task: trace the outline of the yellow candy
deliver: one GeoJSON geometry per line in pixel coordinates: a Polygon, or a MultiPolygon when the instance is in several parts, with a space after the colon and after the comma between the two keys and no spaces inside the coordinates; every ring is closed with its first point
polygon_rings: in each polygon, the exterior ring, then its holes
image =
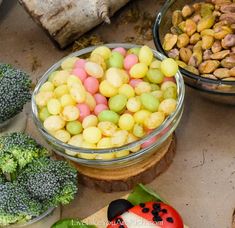
{"type": "Polygon", "coordinates": [[[116,158],[120,158],[123,157],[128,156],[130,152],[127,150],[123,150],[121,151],[115,152],[115,154],[116,158]]]}
{"type": "Polygon", "coordinates": [[[138,63],[134,65],[130,70],[130,74],[132,78],[142,78],[147,74],[148,68],[146,64],[144,63],[138,63]]]}
{"type": "Polygon", "coordinates": [[[80,87],[78,86],[83,84],[82,83],[80,79],[76,76],[72,75],[70,75],[67,79],[67,84],[69,88],[78,87],[76,86],[80,87]]]}
{"type": "Polygon", "coordinates": [[[118,89],[118,93],[121,94],[125,95],[127,98],[130,98],[135,96],[135,92],[133,88],[128,84],[124,84],[118,89]]]}
{"type": "Polygon", "coordinates": [[[97,148],[101,149],[102,148],[111,148],[112,147],[111,138],[107,137],[103,137],[105,138],[101,138],[101,139],[97,144],[97,148]]]}
{"type": "Polygon", "coordinates": [[[146,46],[142,46],[139,53],[139,60],[141,63],[145,63],[148,67],[152,62],[153,58],[153,53],[151,49],[148,46],[144,45],[146,46]]]}
{"type": "Polygon", "coordinates": [[[75,63],[79,58],[77,57],[67,57],[61,64],[61,68],[64,70],[69,70],[73,68],[75,63]]]}
{"type": "Polygon", "coordinates": [[[107,81],[108,82],[113,86],[119,88],[123,83],[123,78],[121,70],[120,70],[116,68],[109,68],[106,72],[105,76],[107,81]]]}
{"type": "Polygon", "coordinates": [[[118,126],[119,124],[119,126],[122,130],[126,130],[128,131],[132,129],[135,123],[135,121],[132,115],[130,114],[124,114],[120,116],[118,126]]]}
{"type": "Polygon", "coordinates": [[[124,145],[127,139],[128,135],[128,131],[124,130],[119,130],[117,131],[113,134],[111,138],[111,142],[113,146],[119,146],[117,147],[124,145]]]}
{"type": "Polygon", "coordinates": [[[177,103],[177,101],[171,98],[167,99],[166,99],[161,102],[159,106],[159,109],[158,110],[163,112],[165,115],[169,115],[173,113],[176,109],[177,103]]]}
{"type": "Polygon", "coordinates": [[[152,95],[160,101],[161,101],[165,98],[163,98],[163,93],[164,95],[163,91],[159,90],[157,90],[150,93],[152,94],[152,95]]]}
{"type": "Polygon", "coordinates": [[[64,95],[60,98],[60,102],[62,106],[63,107],[71,105],[75,105],[77,103],[75,101],[70,94],[66,94],[64,95]]]}
{"type": "Polygon", "coordinates": [[[46,106],[48,101],[52,98],[53,98],[54,95],[53,92],[39,92],[35,97],[36,104],[40,107],[46,106]]]}
{"type": "Polygon", "coordinates": [[[152,113],[146,110],[141,110],[137,112],[136,112],[133,117],[134,117],[135,122],[140,124],[144,123],[144,122],[151,114],[152,113]]]}
{"type": "MultiPolygon", "coordinates": [[[[131,143],[138,140],[138,138],[131,133],[129,133],[128,136],[126,143],[129,144],[127,143],[131,143]]],[[[138,146],[136,146],[130,149],[131,152],[136,152],[140,150],[140,145],[138,146]]]]}
{"type": "Polygon", "coordinates": [[[155,112],[151,114],[144,122],[144,126],[149,129],[154,129],[158,127],[164,122],[165,118],[165,116],[163,112],[155,112]]]}
{"type": "Polygon", "coordinates": [[[42,91],[46,92],[50,92],[54,90],[54,86],[53,83],[52,83],[48,81],[46,82],[41,86],[40,91],[40,92],[44,92],[42,91]]]}
{"type": "Polygon", "coordinates": [[[63,128],[64,128],[65,124],[65,122],[61,117],[57,115],[52,115],[54,116],[49,116],[44,122],[44,126],[46,130],[50,132],[54,132],[59,130],[63,128]]]}
{"type": "Polygon", "coordinates": [[[114,123],[107,121],[102,121],[104,122],[100,122],[98,125],[98,127],[103,135],[106,136],[110,136],[114,135],[115,131],[116,133],[117,127],[114,123]]]}
{"type": "Polygon", "coordinates": [[[61,111],[62,107],[59,100],[54,98],[53,98],[49,100],[47,104],[47,108],[50,114],[55,115],[59,114],[61,111]]]}
{"type": "Polygon", "coordinates": [[[56,138],[61,141],[65,143],[69,141],[71,137],[69,133],[65,130],[59,130],[57,131],[56,131],[54,135],[55,137],[56,138]]]}
{"type": "Polygon", "coordinates": [[[171,81],[165,81],[167,82],[163,82],[161,85],[161,90],[164,91],[168,88],[171,87],[177,88],[177,87],[176,83],[175,83],[171,81]]]}
{"type": "MultiPolygon", "coordinates": [[[[93,153],[79,153],[78,155],[80,158],[92,160],[95,159],[97,154],[93,153]]],[[[95,149],[96,147],[96,145],[92,143],[86,142],[88,141],[83,141],[82,146],[84,148],[91,149],[95,149]]]]}
{"type": "Polygon", "coordinates": [[[72,145],[78,147],[82,147],[83,140],[84,142],[83,135],[81,134],[77,135],[75,135],[72,137],[71,138],[68,142],[69,145],[72,145]]]}
{"type": "Polygon", "coordinates": [[[140,82],[135,88],[135,92],[137,95],[141,95],[143,93],[147,93],[151,92],[151,87],[150,83],[146,82],[140,82]]]}
{"type": "Polygon", "coordinates": [[[160,69],[161,65],[161,61],[157,60],[155,60],[150,64],[150,68],[160,69]]]}
{"type": "Polygon", "coordinates": [[[104,74],[104,70],[103,69],[99,64],[92,62],[88,61],[90,62],[86,62],[85,65],[85,70],[87,73],[88,74],[93,77],[96,78],[102,78],[104,74]]]}
{"type": "Polygon", "coordinates": [[[127,84],[129,81],[129,77],[128,73],[124,70],[122,69],[118,69],[120,70],[123,83],[127,84]]]}
{"type": "Polygon", "coordinates": [[[70,93],[72,97],[77,103],[81,103],[85,102],[86,98],[86,92],[85,88],[81,85],[76,84],[78,85],[77,86],[70,89],[70,93]]]}
{"type": "Polygon", "coordinates": [[[118,89],[110,84],[107,80],[103,80],[100,84],[99,86],[99,90],[102,95],[107,97],[111,97],[116,95],[118,93],[118,89]]]}
{"type": "Polygon", "coordinates": [[[136,112],[140,110],[141,108],[141,103],[140,99],[139,99],[136,97],[131,97],[133,98],[129,98],[126,105],[127,109],[131,112],[136,112]]]}
{"type": "Polygon", "coordinates": [[[94,54],[98,54],[101,55],[106,61],[111,55],[111,51],[108,47],[104,46],[100,46],[96,48],[92,51],[91,56],[94,54]]]}
{"type": "Polygon", "coordinates": [[[53,85],[57,87],[61,85],[66,84],[67,80],[70,75],[69,71],[63,70],[59,71],[53,76],[52,83],[55,84],[53,85]]]}
{"type": "Polygon", "coordinates": [[[98,122],[98,118],[94,115],[90,115],[88,116],[87,116],[83,119],[82,126],[84,129],[89,127],[93,127],[97,126],[98,122]]]}
{"type": "Polygon", "coordinates": [[[86,92],[86,98],[85,102],[89,107],[92,112],[94,110],[96,106],[96,102],[94,98],[90,93],[86,92]]]}
{"type": "Polygon", "coordinates": [[[89,61],[94,62],[100,65],[103,69],[104,70],[106,70],[107,67],[106,66],[105,60],[104,59],[100,54],[95,53],[91,54],[91,55],[89,59],[89,61]]]}
{"type": "Polygon", "coordinates": [[[62,97],[64,95],[69,93],[69,91],[67,85],[60,85],[62,86],[58,86],[54,91],[55,96],[58,98],[62,97]]]}
{"type": "Polygon", "coordinates": [[[54,77],[58,72],[59,71],[55,71],[53,72],[49,75],[48,80],[49,82],[53,82],[52,81],[54,77]]]}
{"type": "Polygon", "coordinates": [[[78,119],[80,114],[79,110],[76,106],[68,105],[70,106],[65,106],[62,112],[62,118],[66,121],[73,121],[78,119]]]}
{"type": "Polygon", "coordinates": [[[96,127],[87,127],[89,128],[85,128],[83,132],[83,136],[84,140],[88,142],[89,143],[94,143],[94,144],[98,142],[101,139],[102,135],[100,129],[96,127]]]}
{"type": "Polygon", "coordinates": [[[108,153],[102,154],[101,153],[96,156],[96,159],[105,160],[110,160],[115,158],[115,153],[110,153],[112,152],[108,153]]]}

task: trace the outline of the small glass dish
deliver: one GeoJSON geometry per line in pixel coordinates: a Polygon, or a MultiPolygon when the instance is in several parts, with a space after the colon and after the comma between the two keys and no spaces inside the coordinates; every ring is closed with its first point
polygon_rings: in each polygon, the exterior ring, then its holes
{"type": "Polygon", "coordinates": [[[51,208],[49,209],[41,215],[25,223],[19,224],[13,224],[9,226],[6,226],[6,228],[42,228],[49,228],[56,222],[61,218],[61,210],[60,206],[56,208],[51,208]]]}
{"type": "MultiPolygon", "coordinates": [[[[235,105],[235,81],[231,81],[217,80],[206,78],[200,76],[192,73],[180,67],[180,71],[184,77],[184,80],[187,85],[199,91],[200,94],[209,99],[213,101],[229,104],[235,105]]],[[[171,23],[172,17],[173,12],[178,9],[182,9],[186,4],[190,5],[196,2],[202,2],[202,0],[189,0],[185,1],[181,0],[167,0],[158,13],[154,24],[153,31],[154,42],[156,47],[158,51],[167,56],[167,54],[164,50],[162,46],[163,41],[165,34],[169,32],[172,25],[171,23]]]]}
{"type": "MultiPolygon", "coordinates": [[[[124,167],[138,162],[155,152],[159,149],[175,130],[181,118],[183,111],[183,105],[185,93],[185,88],[183,78],[179,70],[175,76],[177,86],[177,91],[178,95],[177,106],[176,111],[166,118],[162,125],[144,137],[138,140],[120,147],[117,147],[105,149],[89,149],[78,147],[73,146],[62,142],[57,139],[46,131],[38,117],[38,109],[35,100],[35,96],[39,91],[43,83],[47,81],[49,75],[60,67],[62,61],[68,57],[78,56],[83,56],[88,54],[97,47],[89,47],[79,51],[73,53],[56,63],[45,73],[39,81],[33,93],[32,100],[32,113],[34,121],[36,125],[40,132],[47,141],[52,148],[57,154],[75,162],[86,166],[100,168],[124,167]],[[149,146],[134,153],[131,153],[127,156],[119,158],[108,160],[100,159],[92,160],[75,157],[65,153],[65,149],[74,152],[88,154],[105,154],[114,152],[118,152],[130,149],[140,145],[154,137],[158,139],[149,146]]],[[[117,44],[106,44],[106,46],[110,48],[123,47],[127,49],[140,46],[132,44],[115,43],[117,44]]],[[[154,54],[155,58],[162,60],[165,58],[162,54],[154,50],[152,50],[154,54]]]]}

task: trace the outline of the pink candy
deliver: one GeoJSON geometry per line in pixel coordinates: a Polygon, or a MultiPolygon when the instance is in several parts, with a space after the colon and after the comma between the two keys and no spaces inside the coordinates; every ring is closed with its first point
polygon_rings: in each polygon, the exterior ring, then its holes
{"type": "Polygon", "coordinates": [[[175,77],[164,77],[163,82],[170,81],[177,83],[176,82],[175,77]]]}
{"type": "Polygon", "coordinates": [[[141,143],[141,148],[147,148],[148,147],[155,142],[156,142],[157,138],[155,135],[154,137],[153,137],[150,139],[146,141],[142,144],[141,143]]]}
{"type": "Polygon", "coordinates": [[[96,78],[92,77],[89,77],[85,79],[83,83],[85,88],[86,88],[86,90],[92,94],[95,94],[99,89],[99,82],[96,78]]]}
{"type": "Polygon", "coordinates": [[[139,79],[131,79],[129,83],[134,89],[140,82],[143,82],[143,80],[139,79]]]}
{"type": "Polygon", "coordinates": [[[124,60],[124,67],[126,70],[130,70],[132,66],[136,64],[137,62],[138,64],[138,57],[134,54],[130,54],[126,56],[124,60]]]}
{"type": "Polygon", "coordinates": [[[126,50],[122,47],[118,47],[112,50],[118,52],[122,55],[125,56],[126,54],[126,50]]]}
{"type": "Polygon", "coordinates": [[[108,106],[104,104],[100,104],[96,105],[96,106],[94,110],[95,115],[97,115],[98,116],[100,112],[101,112],[108,109],[108,106]]]}
{"type": "Polygon", "coordinates": [[[102,104],[107,105],[108,103],[106,97],[98,93],[97,92],[94,96],[95,100],[96,100],[96,104],[102,104]]]}
{"type": "Polygon", "coordinates": [[[77,106],[80,112],[79,120],[82,121],[86,116],[90,115],[90,110],[88,105],[83,103],[82,104],[78,104],[77,106]]]}
{"type": "Polygon", "coordinates": [[[74,70],[73,68],[72,74],[77,76],[82,82],[87,78],[87,74],[85,70],[81,68],[75,68],[74,70]]]}
{"type": "Polygon", "coordinates": [[[84,68],[86,61],[87,60],[81,59],[80,59],[76,61],[75,64],[75,68],[84,68]]]}

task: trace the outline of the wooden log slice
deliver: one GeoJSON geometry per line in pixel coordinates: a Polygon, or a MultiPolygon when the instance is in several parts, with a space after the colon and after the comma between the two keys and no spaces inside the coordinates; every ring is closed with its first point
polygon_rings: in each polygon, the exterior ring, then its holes
{"type": "Polygon", "coordinates": [[[164,143],[157,151],[138,163],[131,165],[124,168],[117,167],[105,169],[97,168],[93,168],[85,166],[75,163],[74,164],[77,169],[79,173],[80,180],[79,181],[86,186],[91,188],[95,188],[100,190],[104,192],[108,192],[125,191],[132,189],[136,184],[141,183],[145,184],[149,183],[153,180],[160,174],[167,169],[173,160],[176,149],[176,138],[174,134],[167,139],[164,143]]]}

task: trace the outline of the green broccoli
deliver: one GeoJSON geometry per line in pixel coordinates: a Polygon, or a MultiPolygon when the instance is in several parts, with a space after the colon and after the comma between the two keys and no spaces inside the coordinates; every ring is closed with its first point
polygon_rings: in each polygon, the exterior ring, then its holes
{"type": "Polygon", "coordinates": [[[0,170],[4,173],[13,173],[17,171],[17,169],[21,169],[24,167],[34,159],[39,157],[48,155],[48,151],[29,136],[27,134],[18,132],[20,133],[13,133],[6,135],[0,137],[0,170]]]}
{"type": "Polygon", "coordinates": [[[76,169],[70,166],[67,162],[63,161],[58,161],[45,157],[40,158],[36,159],[31,163],[26,166],[22,171],[17,178],[17,180],[21,186],[23,186],[34,199],[39,201],[43,204],[45,209],[56,206],[60,204],[67,204],[73,200],[76,192],[77,192],[77,173],[76,169]]]}
{"type": "Polygon", "coordinates": [[[39,216],[42,212],[42,205],[38,202],[30,197],[30,196],[26,191],[25,189],[20,186],[15,182],[11,183],[12,182],[7,182],[5,183],[0,185],[0,227],[3,226],[9,225],[9,224],[21,222],[25,222],[29,220],[34,217],[39,216]]]}
{"type": "Polygon", "coordinates": [[[31,89],[31,81],[28,75],[22,71],[14,68],[8,64],[4,64],[0,63],[0,124],[9,119],[13,117],[22,111],[23,107],[31,98],[30,87],[31,89]]]}

